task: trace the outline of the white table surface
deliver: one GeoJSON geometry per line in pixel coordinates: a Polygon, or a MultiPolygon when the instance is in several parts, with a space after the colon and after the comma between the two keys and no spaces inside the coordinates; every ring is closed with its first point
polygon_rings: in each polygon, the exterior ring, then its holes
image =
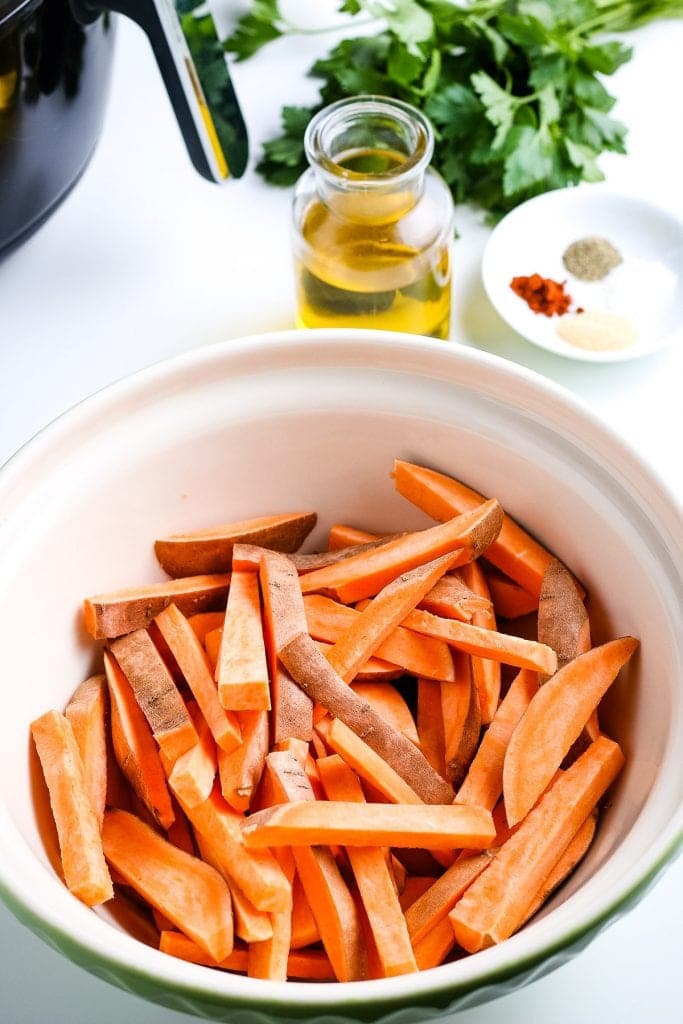
{"type": "MultiPolygon", "coordinates": [[[[113,380],[160,359],[212,341],[294,325],[288,238],[289,192],[266,186],[252,170],[242,181],[220,188],[200,180],[187,160],[147,43],[135,27],[122,23],[110,106],[100,148],[80,184],[51,220],[21,249],[0,265],[0,462],[65,408],[113,380]]],[[[604,1022],[678,1024],[682,1019],[683,860],[677,861],[639,907],[609,929],[571,963],[517,994],[457,1016],[459,1024],[604,1022]]],[[[481,286],[478,264],[488,233],[478,213],[460,209],[454,255],[453,340],[486,349],[545,374],[581,396],[645,456],[683,500],[683,463],[680,456],[683,427],[683,350],[677,348],[630,364],[603,366],[575,363],[541,351],[510,332],[488,304],[481,286]]],[[[683,92],[683,21],[646,27],[632,37],[637,56],[611,80],[620,101],[615,112],[631,126],[629,156],[603,159],[610,183],[661,202],[683,216],[683,136],[678,123],[683,92]]],[[[7,1024],[121,1024],[180,1024],[190,1017],[145,1003],[95,979],[54,953],[0,908],[0,1019],[7,1024]]],[[[275,43],[259,57],[235,69],[234,77],[251,131],[253,151],[276,130],[280,102],[312,102],[317,86],[301,72],[328,42],[316,37],[275,43]]]]}

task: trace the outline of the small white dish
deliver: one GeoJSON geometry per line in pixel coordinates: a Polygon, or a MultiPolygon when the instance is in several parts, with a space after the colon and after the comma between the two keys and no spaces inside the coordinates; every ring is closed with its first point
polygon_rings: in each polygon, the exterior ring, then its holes
{"type": "Polygon", "coordinates": [[[497,312],[514,329],[531,342],[554,353],[577,360],[607,362],[629,360],[646,355],[676,341],[683,345],[683,221],[672,213],[647,200],[598,185],[589,185],[555,190],[526,201],[501,220],[492,233],[483,255],[482,272],[484,287],[497,312]],[[536,313],[510,288],[511,278],[535,273],[564,283],[573,301],[571,307],[625,315],[637,331],[637,340],[625,348],[605,350],[587,350],[566,342],[556,331],[561,317],[536,313]],[[561,258],[570,243],[592,235],[608,239],[619,251],[624,261],[601,281],[588,283],[569,274],[561,258]]]}

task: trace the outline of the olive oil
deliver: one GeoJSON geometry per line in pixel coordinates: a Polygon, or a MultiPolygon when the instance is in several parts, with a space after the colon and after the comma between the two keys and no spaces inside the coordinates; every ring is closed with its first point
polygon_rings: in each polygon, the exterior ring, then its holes
{"type": "Polygon", "coordinates": [[[450,245],[452,238],[452,200],[444,183],[427,165],[431,149],[416,130],[411,137],[404,105],[382,100],[380,118],[377,98],[365,98],[370,114],[364,108],[364,98],[358,99],[348,114],[344,101],[330,108],[331,119],[325,127],[325,111],[321,112],[320,151],[310,141],[307,150],[312,169],[301,180],[295,198],[295,268],[298,327],[363,327],[415,333],[447,339],[450,325],[450,245]]]}

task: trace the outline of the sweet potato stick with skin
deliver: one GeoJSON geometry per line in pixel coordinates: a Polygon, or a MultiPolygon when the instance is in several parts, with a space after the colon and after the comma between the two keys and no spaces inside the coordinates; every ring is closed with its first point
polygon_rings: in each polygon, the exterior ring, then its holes
{"type": "Polygon", "coordinates": [[[446,766],[448,778],[456,788],[460,786],[465,776],[479,744],[481,729],[481,716],[478,693],[474,682],[470,678],[470,697],[467,712],[457,747],[447,758],[446,766]]]}
{"type": "Polygon", "coordinates": [[[487,581],[496,614],[505,619],[515,619],[529,614],[537,610],[539,598],[523,588],[517,583],[504,575],[491,566],[487,566],[487,581]]]}
{"type": "Polygon", "coordinates": [[[271,710],[270,689],[262,622],[258,577],[255,572],[236,570],[232,574],[224,624],[215,675],[217,681],[220,701],[224,708],[238,711],[271,710]]]}
{"type": "MultiPolygon", "coordinates": [[[[360,922],[354,901],[331,851],[323,846],[308,844],[291,849],[297,872],[320,932],[322,942],[339,981],[359,980],[365,976],[366,968],[360,922]]],[[[291,806],[333,806],[327,804],[319,805],[300,763],[290,751],[269,753],[266,771],[271,774],[274,789],[282,803],[276,806],[283,808],[291,806]],[[285,802],[293,800],[300,802],[293,804],[285,802]]]]}
{"type": "Polygon", "coordinates": [[[283,551],[292,552],[298,549],[315,525],[317,517],[315,513],[293,513],[251,519],[185,534],[177,534],[155,541],[155,553],[160,564],[171,577],[179,577],[230,571],[234,544],[243,542],[283,551]]]}
{"type": "Polygon", "coordinates": [[[481,849],[488,848],[496,837],[491,813],[479,808],[462,805],[394,804],[375,804],[361,805],[345,802],[303,802],[277,806],[257,812],[244,820],[242,828],[245,845],[249,849],[277,846],[301,847],[314,845],[375,846],[404,847],[435,850],[460,848],[481,849]]]}
{"type": "MultiPolygon", "coordinates": [[[[165,931],[161,933],[159,949],[163,952],[189,962],[239,973],[246,973],[250,953],[243,949],[236,949],[224,960],[219,963],[208,956],[194,943],[180,932],[165,931]]],[[[335,977],[328,957],[320,950],[291,951],[287,963],[287,974],[289,978],[313,981],[334,981],[335,977]]]]}
{"type": "Polygon", "coordinates": [[[258,787],[268,751],[269,734],[268,719],[268,712],[264,711],[237,712],[242,734],[242,745],[229,753],[219,749],[218,764],[221,789],[224,797],[234,809],[243,812],[249,809],[253,797],[258,787]]]}
{"type": "Polygon", "coordinates": [[[125,811],[108,810],[105,815],[102,837],[106,858],[131,887],[149,903],[159,910],[206,952],[217,960],[223,960],[233,950],[233,928],[231,898],[227,884],[217,871],[199,859],[179,850],[134,816],[125,811]]]}
{"type": "MultiPolygon", "coordinates": [[[[497,709],[501,688],[501,667],[499,662],[472,656],[472,677],[478,692],[482,723],[487,726],[497,709]]],[[[461,573],[466,585],[488,602],[488,608],[473,613],[472,620],[473,625],[495,631],[497,627],[496,617],[490,598],[490,593],[484,573],[478,561],[462,567],[461,573]]],[[[540,642],[548,642],[539,637],[540,642]]],[[[552,643],[547,645],[553,647],[552,643]]]]}
{"type": "Polygon", "coordinates": [[[393,535],[385,537],[380,537],[339,549],[307,554],[293,553],[290,557],[300,576],[316,570],[324,568],[337,563],[353,556],[365,553],[382,546],[400,535],[393,535]]]}
{"type": "Polygon", "coordinates": [[[538,690],[514,730],[506,751],[503,774],[503,790],[508,820],[511,826],[522,820],[536,802],[560,766],[563,759],[583,729],[590,715],[638,646],[638,641],[628,636],[604,644],[581,655],[570,662],[538,690]]]}
{"type": "Polygon", "coordinates": [[[85,599],[83,607],[85,628],[94,639],[109,639],[124,635],[149,625],[153,618],[172,602],[186,615],[225,607],[230,577],[225,574],[199,576],[167,581],[95,595],[85,599]]]}
{"type": "MultiPolygon", "coordinates": [[[[539,641],[551,646],[558,656],[558,668],[562,668],[577,656],[591,649],[591,633],[588,613],[576,587],[573,577],[559,561],[553,560],[549,565],[544,575],[539,602],[537,634],[539,641]]],[[[586,736],[591,742],[600,734],[597,707],[592,713],[585,727],[586,736]]]]}
{"type": "Polygon", "coordinates": [[[455,673],[453,681],[442,681],[440,688],[440,706],[443,725],[444,745],[444,763],[446,777],[452,781],[453,763],[457,756],[471,703],[472,691],[471,669],[469,655],[455,650],[453,660],[455,673]]]}
{"type": "Polygon", "coordinates": [[[463,948],[472,953],[502,941],[514,933],[523,923],[536,895],[557,862],[622,767],[624,758],[618,745],[602,735],[554,783],[493,858],[490,865],[469,888],[449,915],[457,941],[463,948]]]}
{"type": "Polygon", "coordinates": [[[84,767],[71,724],[66,717],[51,710],[31,723],[31,730],[49,793],[51,807],[58,835],[62,867],[66,884],[70,891],[86,905],[93,906],[107,901],[114,896],[112,882],[105,862],[97,815],[91,799],[84,767]]]}
{"type": "Polygon", "coordinates": [[[178,758],[172,766],[168,779],[170,788],[182,801],[185,806],[193,807],[208,799],[212,789],[217,769],[217,755],[215,742],[208,725],[196,706],[189,704],[188,709],[198,732],[199,742],[178,758]]]}
{"type": "Polygon", "coordinates": [[[92,676],[81,683],[75,691],[66,708],[65,714],[72,727],[84,767],[87,788],[100,830],[101,829],[106,801],[107,787],[107,752],[106,729],[107,696],[105,676],[101,674],[92,676]]]}
{"type": "Polygon", "coordinates": [[[111,643],[111,651],[132,688],[138,703],[148,721],[157,742],[168,758],[174,760],[199,741],[198,736],[174,681],[147,631],[140,629],[111,643]]]}
{"type": "Polygon", "coordinates": [[[351,768],[391,803],[402,804],[423,802],[406,781],[378,754],[339,719],[323,719],[316,727],[317,732],[322,736],[327,746],[341,756],[351,768]]]}
{"type": "MultiPolygon", "coordinates": [[[[410,630],[398,626],[390,630],[386,638],[377,645],[376,653],[361,662],[360,655],[362,648],[357,646],[358,655],[354,678],[367,671],[370,657],[375,657],[389,665],[398,666],[402,671],[437,679],[453,677],[450,651],[443,641],[421,636],[410,630]]],[[[362,646],[370,649],[376,643],[376,636],[369,630],[366,640],[361,627],[372,625],[361,616],[373,606],[374,602],[361,602],[357,608],[348,607],[322,595],[307,595],[304,599],[308,631],[314,639],[339,646],[343,643],[350,647],[357,643],[359,634],[363,642],[362,646]]],[[[352,662],[349,671],[338,673],[347,681],[352,681],[347,677],[354,666],[352,662]]],[[[325,654],[332,663],[332,647],[325,649],[325,654]]]]}
{"type": "Polygon", "coordinates": [[[207,657],[190,623],[173,604],[156,617],[155,622],[163,638],[189,687],[218,746],[227,752],[234,750],[241,744],[241,731],[238,718],[223,708],[219,700],[216,685],[212,677],[207,657]]]}
{"type": "Polygon", "coordinates": [[[425,530],[403,535],[376,548],[350,557],[334,565],[309,573],[301,578],[302,593],[324,592],[345,603],[355,602],[375,595],[385,586],[403,573],[447,554],[460,552],[454,564],[463,564],[474,559],[487,549],[499,532],[503,515],[497,500],[493,499],[476,510],[425,530]]]}
{"type": "Polygon", "coordinates": [[[579,655],[591,649],[590,624],[588,614],[571,575],[560,561],[553,559],[548,565],[543,578],[538,609],[538,636],[540,641],[552,647],[556,651],[559,670],[579,655]]]}
{"type": "Polygon", "coordinates": [[[426,803],[450,803],[453,798],[453,790],[432,768],[422,753],[404,736],[391,727],[347,686],[317,649],[313,640],[306,633],[292,639],[279,653],[279,657],[296,681],[312,699],[319,701],[333,716],[340,719],[363,739],[405,780],[426,803]]]}
{"type": "Polygon", "coordinates": [[[506,750],[514,729],[521,718],[538,688],[538,674],[525,670],[520,670],[495,714],[478,747],[465,778],[456,795],[456,802],[480,806],[492,811],[503,792],[503,768],[506,750]]]}
{"type": "Polygon", "coordinates": [[[110,698],[111,736],[116,762],[134,791],[155,820],[167,830],[172,824],[175,817],[158,749],[149,725],[136,700],[130,684],[113,658],[105,650],[104,663],[110,698]]]}
{"type": "Polygon", "coordinates": [[[414,610],[402,621],[404,627],[444,640],[450,645],[471,655],[487,658],[520,668],[525,668],[553,675],[556,669],[557,661],[555,653],[551,648],[537,642],[483,628],[466,623],[441,618],[424,611],[414,610]]]}
{"type": "MultiPolygon", "coordinates": [[[[436,520],[444,522],[481,506],[486,500],[483,496],[453,478],[429,469],[396,459],[393,476],[397,491],[436,520]]],[[[543,574],[552,555],[536,541],[506,514],[497,537],[486,551],[486,559],[539,599],[543,574]]]]}
{"type": "Polygon", "coordinates": [[[208,800],[194,808],[183,808],[199,838],[203,853],[230,883],[234,882],[257,909],[271,913],[287,910],[291,903],[291,886],[274,856],[267,850],[247,850],[244,845],[241,828],[243,817],[232,809],[223,799],[219,787],[215,786],[208,800]]]}
{"type": "Polygon", "coordinates": [[[398,690],[388,682],[376,682],[355,680],[352,685],[352,689],[360,698],[368,703],[379,713],[396,729],[418,746],[420,741],[412,714],[405,700],[398,690]]]}
{"type": "Polygon", "coordinates": [[[406,912],[405,918],[410,938],[414,946],[421,942],[434,927],[447,918],[450,912],[469,886],[491,862],[491,854],[482,853],[467,856],[451,865],[438,879],[432,880],[432,884],[409,908],[406,912]]]}
{"type": "Polygon", "coordinates": [[[298,633],[307,631],[305,611],[296,570],[286,555],[263,551],[261,559],[260,574],[264,611],[264,629],[270,674],[272,707],[271,722],[272,741],[276,743],[292,736],[309,741],[313,733],[313,706],[311,698],[296,684],[285,667],[280,664],[279,650],[298,633]]]}
{"type": "MultiPolygon", "coordinates": [[[[347,854],[375,940],[384,975],[388,977],[414,972],[417,968],[405,920],[384,850],[376,848],[347,848],[347,854]]],[[[320,775],[328,800],[366,803],[358,778],[338,755],[317,761],[320,775]]]]}

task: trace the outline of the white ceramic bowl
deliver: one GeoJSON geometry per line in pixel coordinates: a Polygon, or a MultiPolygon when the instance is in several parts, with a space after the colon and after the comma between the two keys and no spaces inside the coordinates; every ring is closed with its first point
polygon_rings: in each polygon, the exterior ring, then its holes
{"type": "Polygon", "coordinates": [[[200,1016],[251,1023],[286,1019],[419,1021],[502,994],[557,965],[639,897],[680,845],[683,831],[682,578],[680,511],[662,485],[625,445],[570,396],[541,378],[484,353],[408,336],[383,333],[309,331],[232,341],[169,361],[108,388],[59,419],[16,455],[0,474],[0,598],[4,695],[0,732],[0,892],[19,918],[68,956],[93,972],[136,993],[200,1016]],[[541,917],[501,946],[417,976],[348,984],[268,983],[182,963],[136,941],[102,915],[86,909],[63,888],[46,855],[34,808],[35,760],[30,757],[29,722],[49,707],[62,708],[76,685],[93,667],[93,652],[79,622],[79,602],[89,593],[162,577],[151,551],[155,535],[267,512],[314,507],[321,514],[314,544],[335,518],[388,532],[426,521],[395,493],[388,475],[396,455],[450,471],[501,502],[576,571],[590,590],[597,639],[633,632],[642,639],[642,653],[614,690],[603,723],[625,748],[628,761],[587,859],[541,917]]]}

